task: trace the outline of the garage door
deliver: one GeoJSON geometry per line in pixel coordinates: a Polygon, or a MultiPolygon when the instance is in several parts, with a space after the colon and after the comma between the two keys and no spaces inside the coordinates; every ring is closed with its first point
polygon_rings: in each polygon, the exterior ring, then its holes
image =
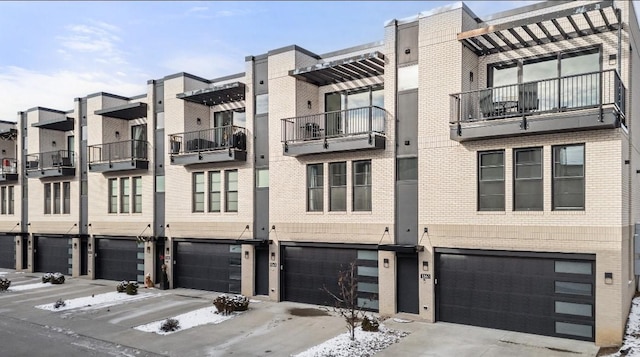
{"type": "Polygon", "coordinates": [[[541,254],[530,253],[520,254],[508,252],[468,251],[437,250],[436,258],[437,272],[436,298],[437,302],[437,320],[499,329],[594,341],[594,285],[594,262],[589,256],[541,254]]]}
{"type": "Polygon", "coordinates": [[[334,299],[322,289],[325,287],[338,296],[338,272],[348,270],[351,262],[355,261],[357,266],[358,290],[358,304],[365,309],[377,311],[378,307],[378,265],[377,250],[367,250],[289,246],[283,247],[282,274],[283,300],[320,305],[334,305],[334,299]]]}
{"type": "Polygon", "coordinates": [[[0,235],[0,268],[11,269],[16,269],[15,262],[16,253],[15,248],[15,236],[6,236],[0,235]]]}
{"type": "Polygon", "coordinates": [[[126,280],[143,282],[144,266],[144,253],[142,245],[139,247],[137,241],[132,239],[101,238],[96,240],[95,274],[97,279],[102,279],[118,281],[126,280]]]}
{"type": "Polygon", "coordinates": [[[71,239],[63,237],[39,236],[34,237],[34,241],[35,272],[59,272],[63,274],[71,274],[72,254],[71,239]]]}
{"type": "Polygon", "coordinates": [[[205,242],[186,242],[182,241],[175,244],[174,270],[174,286],[178,287],[220,292],[240,293],[241,271],[241,245],[205,242]]]}

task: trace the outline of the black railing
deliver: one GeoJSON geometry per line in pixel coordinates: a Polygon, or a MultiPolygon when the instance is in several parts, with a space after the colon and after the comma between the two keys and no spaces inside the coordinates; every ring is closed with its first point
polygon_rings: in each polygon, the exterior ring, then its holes
{"type": "Polygon", "coordinates": [[[29,170],[45,169],[65,167],[73,168],[75,164],[75,152],[66,150],[58,150],[56,151],[45,152],[27,155],[26,168],[29,170]]]}
{"type": "Polygon", "coordinates": [[[148,142],[143,140],[127,140],[123,141],[88,146],[89,158],[89,163],[100,163],[117,161],[136,160],[147,160],[148,152],[148,142]]]}
{"type": "Polygon", "coordinates": [[[386,111],[382,108],[375,106],[365,107],[345,110],[328,112],[298,117],[282,119],[282,142],[291,142],[344,137],[375,133],[381,135],[385,135],[386,115],[386,111]]]}
{"type": "Polygon", "coordinates": [[[621,114],[622,121],[624,124],[625,102],[626,90],[616,70],[607,70],[510,85],[489,88],[454,94],[450,95],[450,123],[454,124],[468,122],[506,118],[516,116],[561,112],[607,106],[615,106],[621,114]]]}
{"type": "Polygon", "coordinates": [[[17,173],[17,160],[14,158],[0,158],[2,166],[0,168],[0,174],[2,175],[9,174],[13,174],[17,173]]]}
{"type": "Polygon", "coordinates": [[[246,150],[246,128],[235,126],[231,126],[215,127],[215,128],[169,135],[170,142],[170,146],[169,150],[171,155],[176,155],[188,153],[194,153],[206,151],[211,151],[229,149],[233,149],[246,150]]]}

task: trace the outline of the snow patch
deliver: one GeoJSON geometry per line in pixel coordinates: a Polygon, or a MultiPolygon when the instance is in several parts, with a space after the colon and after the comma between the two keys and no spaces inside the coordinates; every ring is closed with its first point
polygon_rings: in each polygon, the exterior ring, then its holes
{"type": "Polygon", "coordinates": [[[207,307],[172,317],[171,318],[178,320],[180,328],[178,330],[166,332],[160,330],[160,327],[165,320],[155,321],[147,324],[134,327],[135,329],[146,332],[153,332],[162,335],[170,334],[195,327],[207,324],[217,324],[230,319],[236,316],[238,312],[228,315],[217,314],[217,309],[214,307],[207,307]]]}
{"type": "Polygon", "coordinates": [[[40,288],[49,287],[54,286],[50,283],[42,283],[41,282],[37,283],[27,284],[11,286],[8,290],[9,291],[22,291],[40,288]]]}
{"type": "Polygon", "coordinates": [[[626,332],[623,340],[623,344],[619,351],[606,357],[633,356],[640,356],[640,297],[633,298],[631,310],[626,328],[626,332]]]}
{"type": "Polygon", "coordinates": [[[0,272],[0,276],[2,275],[6,275],[9,273],[7,272],[0,272]]]}
{"type": "Polygon", "coordinates": [[[379,332],[369,332],[363,331],[359,326],[355,331],[355,341],[350,341],[350,334],[346,332],[322,343],[294,356],[295,357],[320,357],[324,356],[341,357],[360,357],[371,356],[380,351],[397,342],[403,337],[407,336],[408,332],[403,332],[387,329],[381,325],[379,332]]]}
{"type": "Polygon", "coordinates": [[[73,309],[90,310],[108,307],[128,302],[140,300],[158,296],[161,295],[156,293],[139,293],[136,295],[129,295],[122,293],[111,292],[93,296],[77,298],[68,300],[64,300],[65,305],[58,308],[54,308],[54,303],[35,306],[35,308],[52,311],[63,311],[73,309]]]}

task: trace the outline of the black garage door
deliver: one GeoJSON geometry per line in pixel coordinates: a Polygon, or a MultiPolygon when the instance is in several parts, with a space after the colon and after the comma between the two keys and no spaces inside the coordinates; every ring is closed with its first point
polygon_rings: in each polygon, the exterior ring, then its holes
{"type": "Polygon", "coordinates": [[[203,242],[192,242],[180,241],[175,244],[174,271],[174,286],[178,287],[229,293],[240,293],[241,273],[241,246],[221,243],[203,242]]]}
{"type": "Polygon", "coordinates": [[[72,254],[71,239],[64,237],[38,236],[34,236],[34,242],[35,272],[59,272],[63,274],[71,274],[71,262],[72,254]]]}
{"type": "Polygon", "coordinates": [[[283,300],[321,305],[334,305],[335,301],[324,289],[325,287],[338,296],[338,280],[339,272],[348,270],[351,262],[355,261],[357,266],[358,292],[358,302],[361,307],[370,310],[378,310],[377,296],[378,292],[378,252],[374,250],[363,250],[335,248],[288,246],[283,246],[282,288],[283,300]]]}
{"type": "Polygon", "coordinates": [[[139,247],[137,241],[132,239],[126,239],[100,238],[96,240],[95,274],[97,279],[102,279],[120,281],[142,281],[142,277],[144,270],[144,252],[142,247],[139,247]]]}
{"type": "Polygon", "coordinates": [[[465,251],[444,250],[436,254],[437,276],[436,296],[437,304],[437,320],[499,329],[594,341],[594,285],[594,262],[587,256],[558,255],[529,253],[516,256],[511,252],[465,251]]]}
{"type": "Polygon", "coordinates": [[[16,269],[15,262],[16,253],[15,246],[15,237],[13,236],[0,235],[0,268],[11,269],[16,269]]]}

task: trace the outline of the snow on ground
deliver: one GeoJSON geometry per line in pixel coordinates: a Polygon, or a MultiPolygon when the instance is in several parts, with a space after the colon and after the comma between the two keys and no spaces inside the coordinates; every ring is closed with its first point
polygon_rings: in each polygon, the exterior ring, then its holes
{"type": "Polygon", "coordinates": [[[9,291],[21,291],[35,289],[39,288],[50,287],[54,285],[50,283],[45,283],[40,282],[36,283],[19,285],[11,285],[8,290],[9,291]]]}
{"type": "Polygon", "coordinates": [[[202,325],[209,324],[217,324],[235,317],[238,313],[234,313],[227,315],[217,314],[217,309],[213,306],[204,308],[203,308],[172,317],[171,318],[178,320],[180,328],[177,330],[168,332],[160,331],[160,327],[165,320],[161,320],[138,326],[135,329],[146,332],[154,332],[161,335],[165,335],[177,332],[202,325]]]}
{"type": "Polygon", "coordinates": [[[128,295],[124,293],[110,292],[109,293],[99,294],[99,295],[77,298],[68,300],[64,300],[65,305],[58,308],[54,308],[54,303],[35,306],[36,308],[44,310],[55,311],[63,311],[73,309],[78,309],[87,310],[108,307],[128,302],[159,296],[161,294],[153,293],[139,293],[136,295],[128,295]]]}
{"type": "Polygon", "coordinates": [[[623,344],[619,351],[613,354],[609,355],[609,357],[627,356],[640,356],[640,297],[633,298],[631,310],[626,328],[626,332],[623,340],[623,344]]]}
{"type": "Polygon", "coordinates": [[[346,332],[322,343],[294,356],[295,357],[320,357],[324,356],[341,357],[358,357],[371,356],[394,343],[398,342],[401,338],[407,336],[409,333],[386,329],[382,324],[379,332],[369,332],[363,331],[359,326],[355,331],[355,341],[350,341],[350,334],[346,332]]]}
{"type": "Polygon", "coordinates": [[[9,272],[0,271],[0,276],[3,275],[7,275],[8,273],[9,272]]]}

